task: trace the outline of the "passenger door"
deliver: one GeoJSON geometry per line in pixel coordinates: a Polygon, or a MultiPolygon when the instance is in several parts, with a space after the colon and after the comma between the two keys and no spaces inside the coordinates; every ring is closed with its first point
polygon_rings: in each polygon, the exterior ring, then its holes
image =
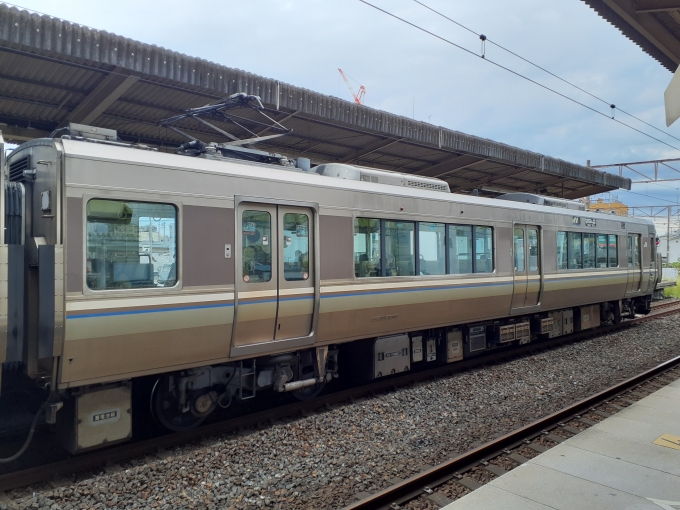
{"type": "Polygon", "coordinates": [[[540,230],[537,226],[529,225],[514,225],[513,232],[513,295],[511,309],[518,309],[535,306],[538,304],[541,286],[540,230]]]}
{"type": "Polygon", "coordinates": [[[531,225],[526,227],[527,245],[527,269],[528,273],[527,278],[527,292],[524,306],[534,306],[538,304],[541,285],[541,274],[540,233],[539,227],[531,225]]]}
{"type": "Polygon", "coordinates": [[[281,340],[307,336],[311,332],[314,307],[315,288],[313,274],[314,244],[312,224],[313,218],[311,210],[306,209],[278,206],[280,250],[279,248],[279,277],[278,316],[275,340],[281,340]]]}
{"type": "Polygon", "coordinates": [[[641,258],[641,251],[640,234],[627,235],[627,261],[628,269],[626,294],[634,294],[640,291],[642,267],[641,258]]]}
{"type": "MultiPolygon", "coordinates": [[[[276,341],[297,340],[296,345],[313,343],[312,329],[317,311],[318,279],[316,272],[315,218],[313,209],[283,205],[242,202],[237,206],[237,226],[235,304],[232,355],[238,355],[240,351],[246,353],[243,348],[276,341]]],[[[266,344],[262,349],[249,349],[248,353],[263,352],[267,350],[266,344]]]]}
{"type": "Polygon", "coordinates": [[[513,229],[513,266],[514,270],[513,279],[513,294],[511,308],[514,309],[524,307],[526,298],[528,277],[525,234],[525,227],[521,225],[515,225],[513,229]]]}

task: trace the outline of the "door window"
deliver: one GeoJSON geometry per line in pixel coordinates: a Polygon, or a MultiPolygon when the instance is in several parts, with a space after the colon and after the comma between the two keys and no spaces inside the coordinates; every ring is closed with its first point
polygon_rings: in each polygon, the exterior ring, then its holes
{"type": "Polygon", "coordinates": [[[634,266],[635,268],[639,268],[641,265],[641,256],[640,235],[633,236],[633,244],[634,266]]]}
{"type": "Polygon", "coordinates": [[[269,282],[272,276],[271,255],[271,215],[267,212],[263,211],[245,210],[242,216],[242,247],[243,281],[247,283],[258,283],[269,282]]]}
{"type": "Polygon", "coordinates": [[[287,281],[298,281],[307,280],[310,274],[309,267],[309,218],[307,214],[285,213],[283,219],[283,244],[284,278],[287,281]]]}
{"type": "Polygon", "coordinates": [[[538,234],[538,230],[530,228],[528,231],[528,238],[529,260],[529,271],[538,271],[539,265],[539,251],[538,234]]]}
{"type": "Polygon", "coordinates": [[[514,231],[514,262],[515,270],[522,273],[525,269],[525,263],[524,240],[524,230],[520,228],[516,228],[514,231]]]}
{"type": "Polygon", "coordinates": [[[627,258],[628,268],[633,267],[633,237],[631,236],[627,236],[627,258]]]}

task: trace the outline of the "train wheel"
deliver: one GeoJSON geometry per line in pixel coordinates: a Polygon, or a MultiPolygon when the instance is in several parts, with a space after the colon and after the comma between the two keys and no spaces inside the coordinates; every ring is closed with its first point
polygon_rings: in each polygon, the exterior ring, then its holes
{"type": "Polygon", "coordinates": [[[151,411],[155,419],[164,427],[169,430],[177,432],[195,428],[205,420],[206,416],[197,416],[190,411],[181,413],[175,392],[171,391],[172,383],[171,375],[162,375],[156,382],[152,391],[150,401],[151,411]]]}

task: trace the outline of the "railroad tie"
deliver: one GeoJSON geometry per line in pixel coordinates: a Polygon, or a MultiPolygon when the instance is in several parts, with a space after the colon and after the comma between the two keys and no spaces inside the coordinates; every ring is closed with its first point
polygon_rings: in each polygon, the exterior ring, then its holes
{"type": "Polygon", "coordinates": [[[515,453],[509,453],[511,454],[507,454],[507,457],[520,465],[529,462],[527,461],[531,460],[519,454],[515,453]]]}
{"type": "Polygon", "coordinates": [[[532,442],[526,445],[526,446],[531,449],[539,453],[543,453],[547,451],[549,449],[548,448],[542,445],[537,443],[532,442]]]}
{"type": "Polygon", "coordinates": [[[462,485],[472,491],[476,490],[481,487],[482,487],[482,484],[468,477],[463,477],[461,478],[456,480],[456,482],[462,485]]]}
{"type": "Polygon", "coordinates": [[[441,493],[435,492],[426,495],[425,498],[431,501],[437,505],[441,508],[445,507],[453,502],[453,501],[448,498],[441,493]]]}
{"type": "Polygon", "coordinates": [[[582,430],[566,425],[561,426],[562,431],[563,430],[574,435],[576,435],[583,431],[580,431],[582,430]]]}
{"type": "Polygon", "coordinates": [[[597,410],[593,410],[589,412],[591,412],[594,414],[603,418],[608,418],[612,416],[611,414],[601,411],[597,410]]]}
{"type": "Polygon", "coordinates": [[[565,441],[567,439],[565,438],[551,433],[544,436],[548,439],[556,443],[561,443],[565,441]]]}
{"type": "Polygon", "coordinates": [[[599,422],[594,421],[583,417],[577,419],[579,420],[579,421],[589,426],[593,426],[598,424],[599,422]]]}
{"type": "Polygon", "coordinates": [[[502,467],[492,464],[489,464],[482,466],[484,469],[497,476],[501,476],[507,472],[507,471],[502,468],[502,467]]]}

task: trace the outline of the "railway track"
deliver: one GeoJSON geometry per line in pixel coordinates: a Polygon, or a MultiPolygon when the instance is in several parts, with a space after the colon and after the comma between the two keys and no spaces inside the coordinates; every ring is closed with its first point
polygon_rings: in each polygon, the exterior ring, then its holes
{"type": "Polygon", "coordinates": [[[591,331],[586,331],[533,344],[529,344],[509,350],[501,350],[453,364],[379,380],[360,386],[344,389],[323,395],[312,401],[291,403],[203,426],[194,430],[155,437],[77,456],[69,457],[0,474],[0,492],[60,478],[75,473],[96,469],[146,455],[157,455],[163,458],[165,450],[213,436],[260,426],[266,426],[274,421],[323,408],[337,405],[366,396],[395,389],[421,381],[440,377],[513,358],[625,329],[650,320],[680,312],[680,300],[656,305],[648,316],[625,321],[617,325],[607,325],[591,331]]]}
{"type": "Polygon", "coordinates": [[[399,510],[405,503],[420,498],[427,499],[428,509],[433,506],[442,507],[452,502],[445,494],[436,489],[447,484],[457,484],[469,492],[483,485],[479,476],[469,476],[475,471],[485,471],[494,478],[508,472],[495,460],[502,458],[506,467],[508,460],[518,466],[528,461],[522,454],[529,450],[531,456],[545,451],[552,445],[558,444],[573,435],[620,410],[680,377],[680,355],[642,373],[507,434],[386,489],[347,506],[343,510],[399,510]]]}

